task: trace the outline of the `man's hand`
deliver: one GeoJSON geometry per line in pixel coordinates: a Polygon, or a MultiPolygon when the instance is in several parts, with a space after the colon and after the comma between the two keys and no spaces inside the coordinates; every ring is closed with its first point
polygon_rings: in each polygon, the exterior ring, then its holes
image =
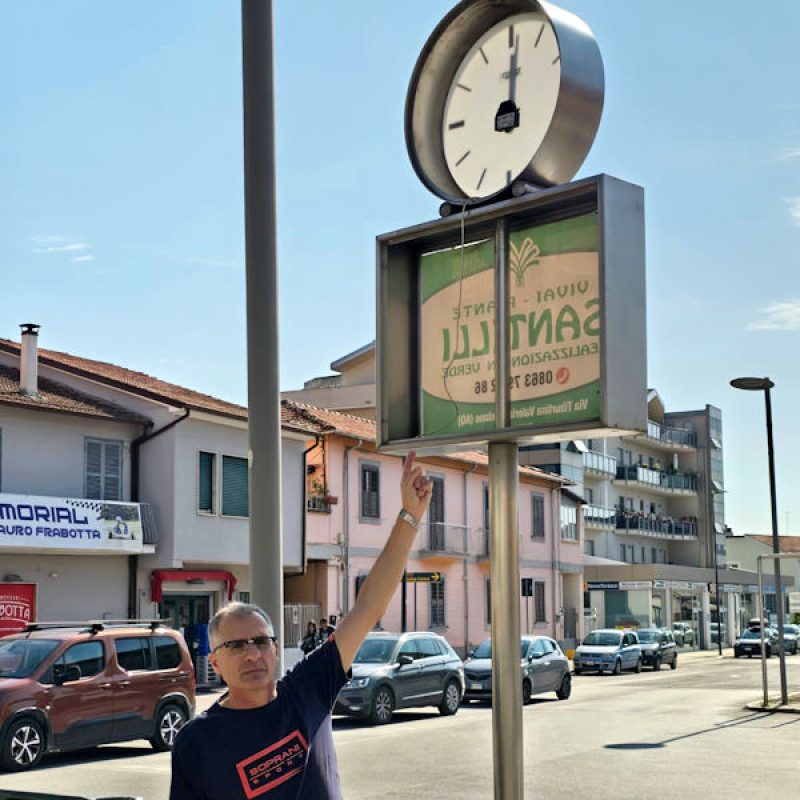
{"type": "Polygon", "coordinates": [[[402,507],[420,521],[425,514],[430,504],[432,492],[432,483],[425,475],[421,467],[415,465],[415,454],[412,450],[406,457],[400,484],[402,507]]]}

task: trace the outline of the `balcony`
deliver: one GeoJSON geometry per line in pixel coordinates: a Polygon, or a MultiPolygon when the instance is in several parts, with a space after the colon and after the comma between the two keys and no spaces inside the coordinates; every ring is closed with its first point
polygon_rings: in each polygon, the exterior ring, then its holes
{"type": "Polygon", "coordinates": [[[660,494],[671,495],[692,495],[697,493],[697,476],[689,473],[677,472],[666,472],[662,470],[639,465],[617,466],[615,483],[635,484],[642,488],[648,489],[660,494]]]}
{"type": "Polygon", "coordinates": [[[470,548],[470,531],[467,526],[434,522],[430,522],[425,525],[420,525],[413,547],[417,550],[420,558],[427,558],[462,559],[468,556],[470,548]]]}
{"type": "Polygon", "coordinates": [[[614,527],[616,516],[616,509],[590,505],[583,505],[584,524],[586,528],[594,528],[609,529],[614,527]]]}
{"type": "Polygon", "coordinates": [[[664,426],[648,419],[647,433],[635,438],[645,441],[648,445],[672,452],[685,451],[696,449],[696,434],[692,431],[664,426]]]}
{"type": "Polygon", "coordinates": [[[324,496],[314,495],[307,498],[307,509],[309,512],[330,513],[332,512],[332,505],[324,496]]]}
{"type": "Polygon", "coordinates": [[[615,476],[617,472],[617,459],[594,451],[588,451],[583,453],[583,464],[585,472],[604,477],[615,476]]]}
{"type": "Polygon", "coordinates": [[[628,534],[662,539],[679,540],[693,540],[697,538],[697,524],[695,518],[678,520],[671,517],[664,517],[656,515],[639,514],[631,512],[621,512],[617,510],[615,521],[616,534],[628,534]]]}

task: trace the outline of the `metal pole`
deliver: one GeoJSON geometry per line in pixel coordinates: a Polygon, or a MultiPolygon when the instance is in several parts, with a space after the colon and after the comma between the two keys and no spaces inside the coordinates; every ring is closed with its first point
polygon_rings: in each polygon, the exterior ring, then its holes
{"type": "Polygon", "coordinates": [[[720,593],[717,548],[716,533],[716,529],[714,529],[713,534],[714,561],[715,579],[716,609],[716,619],[718,631],[718,654],[722,657],[722,634],[721,625],[720,602],[720,593]]]}
{"type": "Polygon", "coordinates": [[[404,570],[401,583],[401,632],[407,632],[407,571],[404,570]]]}
{"type": "Polygon", "coordinates": [[[246,259],[249,434],[249,494],[251,594],[253,601],[264,608],[272,619],[278,639],[283,643],[283,571],[281,513],[281,469],[277,241],[275,178],[274,94],[272,0],[242,0],[245,231],[246,259]]]}
{"type": "MultiPolygon", "coordinates": [[[[780,554],[775,474],[772,423],[771,396],[770,388],[765,388],[765,400],[769,473],[772,525],[772,531],[773,553],[780,554]]],[[[788,700],[784,635],[784,602],[780,563],[780,559],[774,559],[774,569],[779,640],[778,647],[780,667],[781,703],[787,706],[788,700]]]]}
{"type": "Polygon", "coordinates": [[[768,697],[767,676],[765,647],[764,628],[764,600],[763,587],[762,564],[762,557],[758,555],[757,560],[758,586],[759,596],[759,606],[760,651],[762,670],[763,704],[765,708],[768,706],[768,697]]]}
{"type": "MultiPolygon", "coordinates": [[[[492,626],[492,658],[493,676],[492,709],[494,772],[494,800],[522,800],[524,794],[523,773],[522,695],[519,653],[520,641],[518,508],[518,445],[514,442],[495,442],[489,444],[490,533],[492,626]]],[[[495,236],[496,358],[495,424],[499,430],[510,426],[510,394],[508,382],[510,358],[508,312],[508,224],[505,219],[497,223],[495,236]]]]}

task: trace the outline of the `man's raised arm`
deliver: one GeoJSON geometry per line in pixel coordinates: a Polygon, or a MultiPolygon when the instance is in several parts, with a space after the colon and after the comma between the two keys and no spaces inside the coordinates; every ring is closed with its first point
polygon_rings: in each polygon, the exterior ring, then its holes
{"type": "MultiPolygon", "coordinates": [[[[416,525],[407,520],[401,512],[382,551],[360,591],[354,607],[337,628],[335,635],[341,661],[345,671],[349,670],[355,655],[367,634],[383,615],[400,582],[416,532],[416,525]]],[[[427,511],[431,497],[431,482],[415,464],[415,455],[412,451],[406,458],[400,485],[403,511],[418,523],[427,511]]]]}

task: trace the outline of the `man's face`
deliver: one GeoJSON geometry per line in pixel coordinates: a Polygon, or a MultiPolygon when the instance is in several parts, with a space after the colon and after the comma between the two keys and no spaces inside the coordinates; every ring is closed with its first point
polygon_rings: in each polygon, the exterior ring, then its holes
{"type": "MultiPolygon", "coordinates": [[[[230,689],[242,691],[261,691],[268,688],[271,682],[276,680],[278,643],[273,643],[264,651],[251,643],[243,654],[234,654],[224,647],[220,647],[209,657],[214,668],[224,679],[230,689]]],[[[231,615],[224,618],[212,643],[212,649],[225,641],[273,635],[264,619],[258,615],[236,616],[231,615]]]]}
{"type": "Polygon", "coordinates": [[[327,626],[327,622],[328,621],[323,618],[319,622],[320,628],[325,629],[329,626],[327,626]]]}

